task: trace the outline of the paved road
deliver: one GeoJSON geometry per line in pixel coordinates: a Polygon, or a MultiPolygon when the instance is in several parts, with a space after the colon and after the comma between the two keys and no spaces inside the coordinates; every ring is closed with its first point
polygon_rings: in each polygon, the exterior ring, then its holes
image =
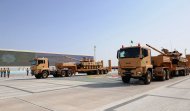
{"type": "Polygon", "coordinates": [[[0,78],[0,111],[39,111],[104,111],[140,111],[138,110],[147,111],[190,111],[190,76],[181,77],[177,77],[168,81],[160,82],[162,81],[155,81],[148,85],[143,85],[143,81],[133,80],[132,79],[131,84],[123,84],[121,80],[116,73],[111,73],[107,75],[98,75],[93,76],[79,75],[74,77],[60,78],[55,78],[51,77],[47,79],[36,79],[32,76],[18,75],[12,75],[10,79],[0,78]]]}

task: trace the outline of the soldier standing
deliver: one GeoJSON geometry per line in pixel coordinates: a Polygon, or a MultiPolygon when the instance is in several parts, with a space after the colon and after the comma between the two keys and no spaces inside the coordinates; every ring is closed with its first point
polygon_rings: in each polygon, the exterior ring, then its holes
{"type": "Polygon", "coordinates": [[[29,71],[28,67],[26,71],[27,71],[27,75],[28,77],[29,71]]]}
{"type": "Polygon", "coordinates": [[[11,69],[7,68],[7,75],[9,79],[10,74],[10,70],[11,69]]]}
{"type": "Polygon", "coordinates": [[[6,77],[6,69],[5,68],[3,69],[4,77],[6,77]]]}
{"type": "Polygon", "coordinates": [[[3,75],[3,69],[1,67],[0,74],[1,72],[1,78],[3,75]]]}

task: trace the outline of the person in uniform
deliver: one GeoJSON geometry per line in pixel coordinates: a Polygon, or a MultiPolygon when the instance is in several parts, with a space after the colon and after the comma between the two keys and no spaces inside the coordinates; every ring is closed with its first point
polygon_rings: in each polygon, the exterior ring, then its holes
{"type": "Polygon", "coordinates": [[[5,68],[3,69],[4,77],[6,77],[6,69],[5,68]]]}
{"type": "Polygon", "coordinates": [[[2,68],[0,69],[1,77],[3,76],[3,69],[2,68]]]}
{"type": "Polygon", "coordinates": [[[28,77],[29,71],[28,67],[26,71],[27,71],[27,75],[28,77]]]}
{"type": "Polygon", "coordinates": [[[10,74],[10,70],[11,69],[7,68],[7,75],[9,79],[10,74]]]}

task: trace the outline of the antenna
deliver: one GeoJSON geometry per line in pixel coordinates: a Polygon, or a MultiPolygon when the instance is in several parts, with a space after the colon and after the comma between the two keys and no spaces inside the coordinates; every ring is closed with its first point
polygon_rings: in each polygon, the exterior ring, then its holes
{"type": "Polygon", "coordinates": [[[132,39],[130,42],[131,44],[131,48],[133,44],[133,43],[132,39]]]}

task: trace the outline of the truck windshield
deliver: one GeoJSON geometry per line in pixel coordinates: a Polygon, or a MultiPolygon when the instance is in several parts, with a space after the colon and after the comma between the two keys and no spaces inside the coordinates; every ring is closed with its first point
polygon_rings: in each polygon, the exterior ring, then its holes
{"type": "Polygon", "coordinates": [[[140,54],[140,48],[136,47],[138,48],[128,48],[122,49],[120,50],[118,55],[120,59],[121,58],[139,58],[140,54]]]}
{"type": "Polygon", "coordinates": [[[31,65],[37,65],[37,61],[36,60],[32,60],[34,61],[31,61],[31,65]]]}

